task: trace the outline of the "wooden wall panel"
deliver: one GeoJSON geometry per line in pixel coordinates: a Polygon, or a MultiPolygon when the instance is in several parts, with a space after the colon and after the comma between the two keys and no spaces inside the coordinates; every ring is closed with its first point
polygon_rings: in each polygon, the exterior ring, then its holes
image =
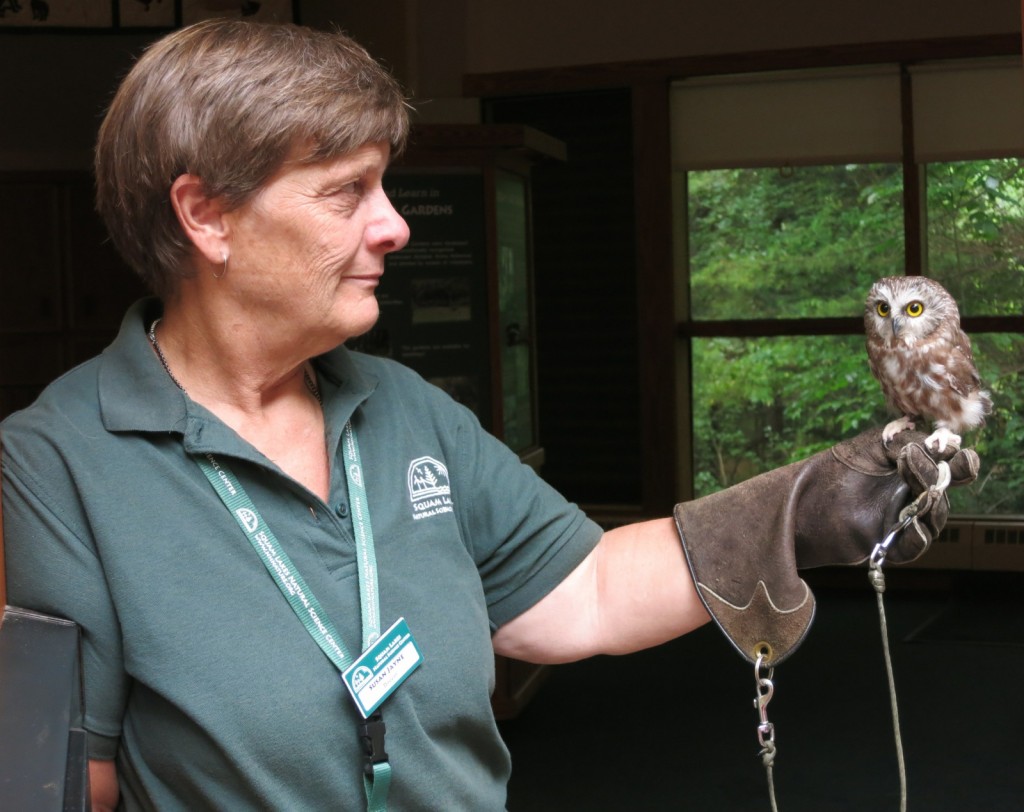
{"type": "Polygon", "coordinates": [[[588,503],[640,505],[643,498],[639,335],[631,101],[628,89],[590,93],[553,95],[495,101],[490,107],[487,120],[497,123],[519,123],[534,127],[566,143],[567,161],[539,164],[532,172],[540,439],[546,453],[543,476],[571,500],[588,503]]]}

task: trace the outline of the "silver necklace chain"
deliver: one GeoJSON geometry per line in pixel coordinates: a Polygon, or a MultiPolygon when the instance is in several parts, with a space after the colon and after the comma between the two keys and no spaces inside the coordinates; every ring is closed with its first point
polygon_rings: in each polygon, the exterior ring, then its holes
{"type": "Polygon", "coordinates": [[[160,361],[166,372],[172,381],[182,392],[186,392],[184,387],[172,372],[168,362],[158,342],[156,335],[156,328],[161,319],[157,318],[152,323],[148,332],[148,338],[152,345],[160,361]]]}
{"type": "MultiPolygon", "coordinates": [[[[185,388],[173,373],[156,337],[156,328],[161,319],[157,318],[152,323],[148,332],[148,338],[154,349],[164,369],[174,384],[183,392],[187,393],[185,388]]],[[[309,391],[322,407],[322,395],[315,379],[310,375],[309,370],[304,368],[304,383],[309,391]]]]}

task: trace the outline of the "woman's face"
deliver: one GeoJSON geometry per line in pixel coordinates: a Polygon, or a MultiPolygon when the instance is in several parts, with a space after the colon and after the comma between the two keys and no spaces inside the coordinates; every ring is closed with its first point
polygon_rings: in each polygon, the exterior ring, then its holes
{"type": "Polygon", "coordinates": [[[226,281],[247,312],[261,321],[260,330],[286,330],[303,339],[325,344],[319,352],[370,329],[379,315],[375,292],[383,271],[386,254],[401,249],[409,239],[408,227],[385,195],[381,182],[390,157],[388,145],[367,144],[344,156],[315,164],[286,163],[256,196],[238,209],[227,213],[230,255],[226,281]]]}

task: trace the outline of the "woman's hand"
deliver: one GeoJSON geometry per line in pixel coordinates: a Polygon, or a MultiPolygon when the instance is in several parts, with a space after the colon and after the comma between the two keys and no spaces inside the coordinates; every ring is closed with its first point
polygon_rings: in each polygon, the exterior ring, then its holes
{"type": "Polygon", "coordinates": [[[114,760],[89,760],[89,772],[91,803],[93,812],[112,812],[116,809],[119,799],[119,787],[114,760]]]}

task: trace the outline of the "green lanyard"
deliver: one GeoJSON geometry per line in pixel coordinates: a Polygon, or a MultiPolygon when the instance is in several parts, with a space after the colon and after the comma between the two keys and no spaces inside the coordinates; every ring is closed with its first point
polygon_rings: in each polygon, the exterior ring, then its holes
{"type": "Polygon", "coordinates": [[[380,635],[381,629],[377,569],[373,537],[359,449],[350,420],[345,426],[342,438],[342,446],[348,492],[351,506],[356,545],[357,569],[360,586],[360,601],[363,633],[362,642],[364,650],[374,643],[380,635]]]}
{"type": "MultiPolygon", "coordinates": [[[[339,671],[345,672],[354,662],[339,633],[233,473],[208,453],[194,458],[258,554],[280,590],[309,633],[339,671]]],[[[362,627],[363,651],[380,637],[380,611],[376,559],[359,449],[352,426],[347,422],[343,434],[343,457],[355,535],[362,627]]],[[[392,772],[383,746],[384,724],[379,711],[360,724],[360,732],[367,758],[364,767],[364,780],[369,812],[384,812],[392,772]]]]}

